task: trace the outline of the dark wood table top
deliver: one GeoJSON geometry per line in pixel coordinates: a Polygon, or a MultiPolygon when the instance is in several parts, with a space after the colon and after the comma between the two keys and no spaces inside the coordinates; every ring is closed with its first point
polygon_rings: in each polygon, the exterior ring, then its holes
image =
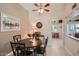
{"type": "Polygon", "coordinates": [[[33,47],[38,45],[42,45],[42,41],[41,40],[29,39],[24,39],[19,42],[24,43],[26,47],[33,47]]]}

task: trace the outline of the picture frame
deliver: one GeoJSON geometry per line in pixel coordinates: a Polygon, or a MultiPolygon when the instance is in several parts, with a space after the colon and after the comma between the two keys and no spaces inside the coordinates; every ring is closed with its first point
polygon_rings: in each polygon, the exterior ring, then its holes
{"type": "Polygon", "coordinates": [[[6,14],[2,12],[1,11],[0,16],[1,28],[1,32],[10,31],[19,31],[20,29],[20,19],[16,17],[6,14]]]}

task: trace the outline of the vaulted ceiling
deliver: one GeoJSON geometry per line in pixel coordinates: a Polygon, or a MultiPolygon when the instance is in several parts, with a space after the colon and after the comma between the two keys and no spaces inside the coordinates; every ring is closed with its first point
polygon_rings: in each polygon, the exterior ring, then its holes
{"type": "MultiPolygon", "coordinates": [[[[50,6],[47,8],[51,11],[47,13],[50,13],[52,14],[56,17],[54,18],[59,18],[64,17],[59,14],[63,14],[65,6],[65,4],[63,3],[50,3],[50,6]]],[[[36,13],[38,12],[34,12],[31,10],[36,9],[37,9],[36,5],[35,7],[33,3],[21,3],[20,5],[24,7],[25,9],[29,11],[29,13],[34,14],[32,13],[36,13]]],[[[45,3],[42,4],[45,5],[45,3]]]]}
{"type": "MultiPolygon", "coordinates": [[[[19,4],[21,5],[29,11],[30,11],[37,8],[38,7],[34,6],[34,3],[23,3],[19,4]]],[[[50,3],[50,5],[49,9],[53,9],[51,8],[56,9],[64,7],[65,4],[63,3],[50,3]]],[[[45,5],[45,3],[42,4],[45,5]]]]}

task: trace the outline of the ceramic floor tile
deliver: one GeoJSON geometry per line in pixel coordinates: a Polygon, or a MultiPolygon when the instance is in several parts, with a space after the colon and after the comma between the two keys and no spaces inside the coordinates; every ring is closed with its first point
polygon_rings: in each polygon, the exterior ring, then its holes
{"type": "Polygon", "coordinates": [[[69,56],[69,55],[65,49],[64,50],[62,39],[53,39],[48,42],[47,51],[47,56],[69,56]]]}

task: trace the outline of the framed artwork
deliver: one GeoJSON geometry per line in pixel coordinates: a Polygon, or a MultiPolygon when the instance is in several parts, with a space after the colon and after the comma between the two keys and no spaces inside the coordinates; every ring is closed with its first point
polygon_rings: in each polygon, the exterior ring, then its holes
{"type": "Polygon", "coordinates": [[[1,17],[0,15],[1,19],[0,18],[1,26],[1,32],[8,31],[19,31],[20,29],[20,19],[6,14],[5,13],[1,13],[1,17]]]}

